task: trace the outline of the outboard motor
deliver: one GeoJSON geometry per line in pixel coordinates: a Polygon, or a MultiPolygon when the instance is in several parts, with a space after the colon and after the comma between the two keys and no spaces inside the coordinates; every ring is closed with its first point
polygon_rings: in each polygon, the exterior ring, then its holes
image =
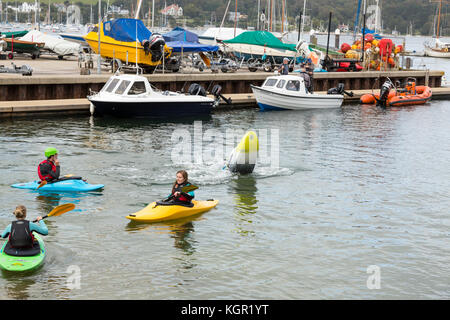
{"type": "Polygon", "coordinates": [[[383,84],[382,86],[381,86],[379,99],[377,99],[377,106],[382,106],[380,107],[386,108],[387,104],[387,100],[389,95],[390,90],[393,88],[393,84],[391,80],[389,79],[387,79],[383,84]]]}
{"type": "Polygon", "coordinates": [[[143,47],[145,54],[146,55],[148,55],[150,53],[149,44],[150,44],[149,40],[146,39],[142,41],[141,44],[143,47]]]}
{"type": "Polygon", "coordinates": [[[189,95],[195,95],[206,96],[207,94],[205,89],[200,85],[196,83],[192,83],[189,88],[188,91],[189,95]]]}
{"type": "Polygon", "coordinates": [[[338,86],[334,88],[329,89],[327,92],[327,94],[345,94],[351,97],[353,97],[353,92],[348,92],[344,90],[344,83],[338,83],[338,86]]]}
{"type": "MultiPolygon", "coordinates": [[[[149,39],[148,42],[148,50],[151,52],[152,56],[152,61],[155,62],[159,61],[163,58],[162,57],[164,51],[165,41],[162,35],[161,35],[157,33],[153,33],[149,39]]],[[[144,52],[146,44],[142,44],[144,45],[144,52]]]]}
{"type": "Polygon", "coordinates": [[[222,87],[219,85],[215,85],[210,92],[216,98],[216,102],[215,105],[216,107],[219,103],[221,97],[229,106],[231,103],[231,98],[225,98],[221,93],[222,87]]]}

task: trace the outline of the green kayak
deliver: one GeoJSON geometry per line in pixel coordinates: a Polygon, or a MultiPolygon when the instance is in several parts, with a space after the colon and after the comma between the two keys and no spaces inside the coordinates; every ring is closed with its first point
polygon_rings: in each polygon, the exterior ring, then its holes
{"type": "Polygon", "coordinates": [[[9,250],[13,251],[17,251],[15,249],[7,248],[8,241],[5,242],[0,251],[0,268],[4,270],[18,272],[23,271],[27,271],[35,269],[42,265],[46,256],[46,252],[43,239],[36,233],[33,232],[35,239],[39,242],[31,249],[28,251],[34,253],[34,255],[28,256],[24,256],[25,252],[21,252],[20,255],[9,255],[4,252],[9,250]]]}

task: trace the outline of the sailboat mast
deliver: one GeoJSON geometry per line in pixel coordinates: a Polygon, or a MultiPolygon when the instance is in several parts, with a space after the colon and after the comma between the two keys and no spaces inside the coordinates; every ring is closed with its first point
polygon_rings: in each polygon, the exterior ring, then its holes
{"type": "Polygon", "coordinates": [[[236,33],[237,19],[237,0],[235,0],[235,9],[234,24],[234,37],[236,37],[236,33]]]}
{"type": "Polygon", "coordinates": [[[284,15],[285,5],[284,1],[286,0],[282,0],[282,17],[281,21],[282,19],[281,33],[285,32],[284,31],[284,15]]]}
{"type": "Polygon", "coordinates": [[[258,0],[257,15],[257,30],[259,30],[259,26],[260,14],[260,0],[258,0]]]}
{"type": "Polygon", "coordinates": [[[439,10],[438,17],[437,29],[436,34],[436,39],[440,38],[439,37],[440,22],[440,18],[442,5],[442,0],[440,0],[439,10]]]}
{"type": "Polygon", "coordinates": [[[155,17],[154,19],[155,7],[155,1],[153,0],[152,3],[152,32],[154,28],[154,21],[155,17]]]}
{"type": "Polygon", "coordinates": [[[303,9],[303,13],[301,23],[301,27],[300,38],[303,39],[304,22],[304,18],[306,14],[306,0],[304,0],[303,9]]]}
{"type": "Polygon", "coordinates": [[[135,15],[135,19],[138,19],[139,18],[139,14],[142,2],[142,0],[139,0],[137,6],[136,12],[135,15]]]}

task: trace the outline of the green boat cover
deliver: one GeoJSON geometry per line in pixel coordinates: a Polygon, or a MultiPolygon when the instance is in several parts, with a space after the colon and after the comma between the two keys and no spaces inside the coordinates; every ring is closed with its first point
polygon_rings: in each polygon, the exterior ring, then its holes
{"type": "Polygon", "coordinates": [[[253,45],[266,46],[272,48],[282,49],[296,52],[296,44],[288,44],[284,43],[274,36],[271,32],[265,31],[247,31],[242,33],[236,37],[232,39],[222,41],[225,43],[240,43],[253,45]]]}
{"type": "Polygon", "coordinates": [[[4,34],[6,38],[12,38],[13,35],[15,39],[16,38],[23,37],[25,35],[30,31],[27,30],[25,30],[23,31],[4,32],[1,32],[2,37],[4,34]]]}

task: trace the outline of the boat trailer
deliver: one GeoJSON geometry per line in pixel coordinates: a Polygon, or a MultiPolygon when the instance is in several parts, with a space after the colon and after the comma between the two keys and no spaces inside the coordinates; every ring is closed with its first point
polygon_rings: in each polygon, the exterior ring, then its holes
{"type": "Polygon", "coordinates": [[[11,61],[12,68],[5,67],[4,65],[0,65],[0,73],[12,73],[21,74],[24,76],[31,76],[33,71],[33,69],[28,65],[23,65],[19,67],[17,66],[12,62],[11,61]]]}

